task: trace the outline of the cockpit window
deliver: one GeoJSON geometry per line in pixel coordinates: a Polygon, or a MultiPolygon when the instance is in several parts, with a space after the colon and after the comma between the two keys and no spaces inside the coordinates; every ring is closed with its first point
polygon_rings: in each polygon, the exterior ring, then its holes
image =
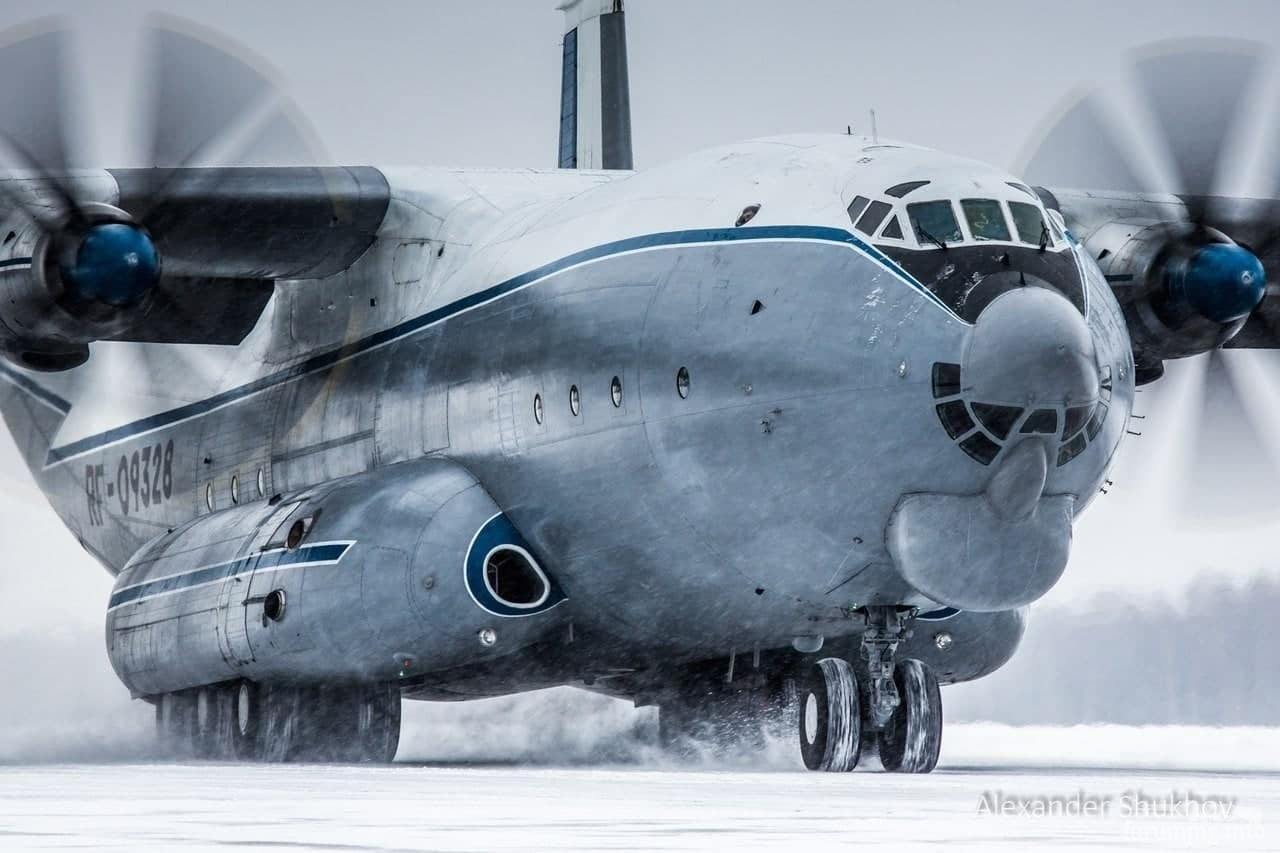
{"type": "Polygon", "coordinates": [[[856,196],[848,206],[847,211],[851,222],[856,223],[870,201],[867,197],[861,196],[856,196]]]}
{"type": "Polygon", "coordinates": [[[903,234],[898,216],[896,215],[890,219],[888,223],[884,228],[881,234],[882,238],[899,240],[903,239],[903,234]]]}
{"type": "Polygon", "coordinates": [[[873,235],[892,208],[889,204],[882,201],[873,201],[856,223],[856,228],[868,235],[873,235]]]}
{"type": "Polygon", "coordinates": [[[908,205],[908,214],[917,239],[924,246],[935,246],[939,243],[958,243],[964,240],[950,201],[940,201],[922,202],[908,205]]]}
{"type": "Polygon", "coordinates": [[[901,198],[913,191],[929,184],[931,181],[923,180],[900,183],[884,191],[886,195],[897,198],[901,198]]]}
{"type": "Polygon", "coordinates": [[[1020,242],[1038,246],[1045,242],[1052,242],[1049,238],[1048,228],[1038,206],[1021,202],[1010,202],[1009,207],[1020,242]]]}
{"type": "Polygon", "coordinates": [[[972,237],[976,240],[1010,241],[1010,231],[999,202],[991,199],[961,199],[961,206],[968,224],[972,237]]]}

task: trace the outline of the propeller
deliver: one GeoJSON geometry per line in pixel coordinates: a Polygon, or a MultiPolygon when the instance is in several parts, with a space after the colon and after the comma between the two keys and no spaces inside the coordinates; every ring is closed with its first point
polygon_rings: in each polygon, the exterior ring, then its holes
{"type": "MultiPolygon", "coordinates": [[[[1280,246],[1280,207],[1265,204],[1241,205],[1222,190],[1230,169],[1247,151],[1268,63],[1263,49],[1255,43],[1231,40],[1184,40],[1157,44],[1136,54],[1129,67],[1129,98],[1112,100],[1114,92],[1096,88],[1073,94],[1045,125],[1023,160],[1022,174],[1031,183],[1050,187],[1180,195],[1187,209],[1187,221],[1168,223],[1157,274],[1116,292],[1123,308],[1142,300],[1156,309],[1169,327],[1187,336],[1182,352],[1207,352],[1192,393],[1190,436],[1180,460],[1179,511],[1186,520],[1216,523],[1250,522],[1280,510],[1280,469],[1266,440],[1272,430],[1259,426],[1244,396],[1253,389],[1242,383],[1236,355],[1227,360],[1219,348],[1246,325],[1267,324],[1261,335],[1273,346],[1280,347],[1280,334],[1263,308],[1268,276],[1266,261],[1280,246]]],[[[1152,411],[1166,411],[1159,383],[1143,390],[1152,411]]],[[[1249,175],[1268,197],[1276,196],[1276,185],[1249,175]]],[[[1267,153],[1274,159],[1277,139],[1267,138],[1267,153]]],[[[1158,431],[1160,424],[1147,420],[1144,428],[1158,431]]]]}
{"type": "MultiPolygon", "coordinates": [[[[296,155],[311,150],[310,136],[286,100],[280,96],[264,64],[219,37],[173,17],[153,15],[144,34],[146,65],[144,90],[148,102],[137,125],[143,129],[147,187],[130,211],[104,210],[85,199],[75,173],[73,117],[68,105],[71,31],[58,18],[47,18],[12,32],[0,48],[0,79],[11,82],[0,90],[0,164],[27,172],[30,180],[0,182],[10,204],[19,207],[49,240],[53,269],[73,298],[123,309],[144,299],[160,281],[162,260],[155,247],[164,223],[166,198],[179,169],[219,161],[241,163],[253,160],[254,148],[288,141],[296,155]],[[268,127],[271,133],[252,133],[268,127]]],[[[202,174],[213,190],[220,174],[215,170],[202,174]]]]}
{"type": "MultiPolygon", "coordinates": [[[[144,157],[143,191],[131,193],[128,210],[101,204],[102,180],[75,169],[86,165],[76,143],[88,135],[78,132],[72,55],[73,33],[65,19],[47,17],[0,35],[0,133],[0,170],[9,170],[0,183],[0,215],[18,209],[38,230],[35,266],[58,283],[58,305],[94,312],[97,317],[149,310],[149,302],[164,282],[164,232],[177,224],[169,204],[181,179],[184,192],[197,188],[215,193],[226,172],[216,169],[192,171],[191,167],[277,163],[307,164],[318,162],[320,150],[307,123],[281,91],[266,63],[221,36],[172,16],[152,15],[142,34],[144,57],[139,111],[131,125],[139,136],[131,147],[144,157]]],[[[192,393],[219,386],[227,361],[177,347],[164,351],[169,368],[182,363],[192,393]]],[[[141,396],[167,397],[175,392],[150,394],[148,354],[129,352],[120,363],[133,364],[129,380],[141,396]]],[[[48,381],[72,399],[79,383],[104,381],[101,371],[73,371],[48,381]]],[[[208,321],[199,308],[170,300],[165,308],[194,327],[208,321]]],[[[47,448],[53,437],[45,434],[42,445],[47,448]]]]}

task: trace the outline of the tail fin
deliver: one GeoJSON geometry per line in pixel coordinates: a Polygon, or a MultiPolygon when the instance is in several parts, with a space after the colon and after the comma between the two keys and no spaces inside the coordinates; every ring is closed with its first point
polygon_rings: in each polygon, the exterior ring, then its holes
{"type": "Polygon", "coordinates": [[[623,0],[562,0],[557,8],[565,12],[559,151],[559,168],[628,170],[633,168],[628,73],[623,0]]]}

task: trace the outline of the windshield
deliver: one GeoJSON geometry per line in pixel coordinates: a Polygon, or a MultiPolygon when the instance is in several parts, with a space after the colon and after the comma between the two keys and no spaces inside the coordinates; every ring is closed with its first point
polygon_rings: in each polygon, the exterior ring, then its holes
{"type": "Polygon", "coordinates": [[[908,214],[917,239],[921,244],[942,241],[946,243],[957,243],[964,240],[950,201],[941,201],[923,202],[908,205],[908,214]]]}
{"type": "Polygon", "coordinates": [[[1046,226],[1039,209],[1036,205],[1020,202],[1010,202],[1009,206],[1020,241],[1032,245],[1041,245],[1046,235],[1046,226]]]}
{"type": "Polygon", "coordinates": [[[961,206],[973,238],[979,241],[986,240],[1011,241],[1010,232],[999,202],[991,199],[961,199],[961,206]]]}

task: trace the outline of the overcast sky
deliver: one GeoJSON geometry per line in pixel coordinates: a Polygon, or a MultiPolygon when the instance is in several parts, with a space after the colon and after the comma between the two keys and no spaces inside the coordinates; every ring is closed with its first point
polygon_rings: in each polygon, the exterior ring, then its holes
{"type": "MultiPolygon", "coordinates": [[[[881,134],[1008,166],[1016,165],[1039,123],[1065,94],[1084,81],[1115,78],[1130,48],[1165,37],[1233,36],[1280,41],[1280,2],[1075,2],[1071,3],[811,0],[629,0],[628,9],[635,161],[641,169],[707,146],[784,132],[866,130],[868,109],[877,110],[881,134]]],[[[165,9],[220,31],[271,61],[335,162],[383,165],[552,166],[556,155],[561,22],[552,0],[441,2],[202,1],[168,4],[165,9]]],[[[1202,571],[1243,579],[1272,571],[1280,524],[1213,531],[1171,517],[1168,498],[1181,484],[1171,483],[1160,452],[1182,430],[1176,419],[1148,425],[1140,453],[1125,454],[1113,493],[1101,499],[1079,526],[1071,566],[1052,599],[1071,603],[1102,592],[1141,599],[1178,594],[1202,571]]],[[[0,539],[6,558],[0,573],[0,600],[6,601],[7,630],[39,629],[58,619],[99,625],[110,580],[77,546],[35,494],[9,483],[0,506],[0,539]]],[[[104,165],[129,165],[137,28],[155,3],[52,0],[1,0],[0,28],[50,13],[67,15],[79,35],[79,63],[86,76],[85,128],[95,158],[104,165]]],[[[7,437],[0,452],[13,456],[7,437]]]]}

